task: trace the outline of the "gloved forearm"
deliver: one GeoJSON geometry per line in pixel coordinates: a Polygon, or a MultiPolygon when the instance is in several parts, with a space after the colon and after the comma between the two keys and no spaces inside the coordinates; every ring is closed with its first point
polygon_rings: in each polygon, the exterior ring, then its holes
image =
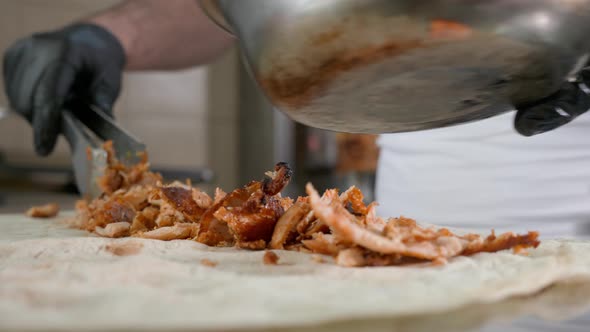
{"type": "Polygon", "coordinates": [[[232,44],[233,38],[214,24],[202,11],[195,0],[176,0],[172,1],[154,0],[128,0],[117,6],[91,17],[88,21],[104,27],[110,31],[119,39],[125,50],[127,61],[126,70],[178,69],[203,64],[211,61],[225,50],[232,44]]]}
{"type": "Polygon", "coordinates": [[[79,102],[95,105],[109,114],[120,91],[122,73],[125,63],[125,53],[117,38],[107,30],[93,24],[75,24],[60,30],[35,34],[17,41],[5,52],[3,60],[3,74],[5,90],[11,107],[27,119],[33,127],[35,149],[38,154],[47,155],[52,151],[60,131],[61,113],[64,108],[79,102]]]}
{"type": "Polygon", "coordinates": [[[47,156],[53,149],[59,135],[62,111],[67,107],[76,112],[78,103],[93,104],[112,116],[112,108],[119,94],[123,70],[174,69],[205,63],[220,53],[231,44],[232,38],[213,24],[205,15],[194,0],[176,0],[172,1],[156,0],[130,0],[87,19],[59,30],[34,34],[17,41],[6,50],[3,59],[3,72],[4,84],[11,108],[26,118],[32,124],[36,153],[47,156]]]}

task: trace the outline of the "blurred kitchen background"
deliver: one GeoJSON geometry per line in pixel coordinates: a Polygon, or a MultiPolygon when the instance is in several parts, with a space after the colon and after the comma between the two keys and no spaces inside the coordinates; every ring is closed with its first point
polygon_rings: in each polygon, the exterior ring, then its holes
{"type": "MultiPolygon", "coordinates": [[[[238,50],[234,49],[216,62],[208,66],[173,72],[130,73],[125,75],[122,92],[115,109],[115,115],[122,125],[146,143],[153,168],[161,172],[168,179],[190,179],[198,186],[210,192],[218,186],[228,191],[253,179],[258,179],[278,161],[288,162],[295,171],[295,179],[284,194],[291,195],[302,195],[305,182],[312,181],[318,188],[358,186],[365,192],[368,200],[373,199],[374,177],[378,152],[374,136],[333,133],[297,125],[268,104],[240,63],[238,50]]],[[[10,115],[0,119],[0,212],[21,212],[33,204],[57,202],[65,209],[72,209],[76,196],[70,169],[69,148],[63,138],[50,158],[36,157],[32,147],[32,134],[29,126],[20,116],[10,115]]],[[[60,27],[76,19],[116,4],[115,0],[92,1],[88,0],[0,0],[0,52],[4,50],[18,38],[36,32],[60,27]]],[[[0,95],[0,106],[7,106],[3,85],[0,95]]]]}

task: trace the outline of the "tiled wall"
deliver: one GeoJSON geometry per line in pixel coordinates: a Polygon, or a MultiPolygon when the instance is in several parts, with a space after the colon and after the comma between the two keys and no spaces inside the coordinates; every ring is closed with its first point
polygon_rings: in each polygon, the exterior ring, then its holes
{"type": "MultiPolygon", "coordinates": [[[[235,186],[237,177],[237,104],[238,60],[234,50],[212,65],[178,72],[135,73],[125,74],[122,94],[115,108],[117,118],[123,125],[147,144],[153,164],[160,166],[188,169],[202,167],[211,167],[216,175],[216,183],[225,188],[235,186]]],[[[1,0],[0,5],[0,47],[2,51],[16,39],[34,32],[58,27],[70,21],[119,2],[112,0],[91,1],[83,0],[1,0]]],[[[19,117],[14,116],[0,121],[0,151],[11,160],[19,162],[68,165],[69,153],[67,145],[62,139],[55,153],[48,158],[39,158],[34,155],[30,127],[19,117]]],[[[0,105],[6,105],[3,86],[0,95],[0,105]]]]}

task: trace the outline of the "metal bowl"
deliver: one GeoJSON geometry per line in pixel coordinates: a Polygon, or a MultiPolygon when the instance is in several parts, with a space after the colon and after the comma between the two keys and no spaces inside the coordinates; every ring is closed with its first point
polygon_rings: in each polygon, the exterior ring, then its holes
{"type": "Polygon", "coordinates": [[[237,37],[250,71],[273,105],[298,122],[325,129],[350,132],[381,133],[419,130],[446,126],[489,117],[542,98],[556,91],[567,78],[586,64],[590,45],[590,0],[286,0],[201,0],[201,6],[215,22],[237,37]]]}

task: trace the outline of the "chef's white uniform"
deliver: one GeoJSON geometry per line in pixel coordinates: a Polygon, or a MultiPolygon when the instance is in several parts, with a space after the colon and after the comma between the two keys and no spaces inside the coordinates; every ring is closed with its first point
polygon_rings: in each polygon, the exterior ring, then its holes
{"type": "Polygon", "coordinates": [[[590,233],[590,114],[583,115],[571,123],[554,131],[528,138],[520,136],[513,129],[514,112],[481,121],[447,128],[416,132],[384,135],[379,139],[381,153],[377,175],[376,199],[380,204],[380,215],[387,216],[405,215],[426,223],[472,229],[489,229],[494,228],[498,231],[514,230],[518,231],[539,230],[544,237],[580,235],[585,229],[590,233]]]}

